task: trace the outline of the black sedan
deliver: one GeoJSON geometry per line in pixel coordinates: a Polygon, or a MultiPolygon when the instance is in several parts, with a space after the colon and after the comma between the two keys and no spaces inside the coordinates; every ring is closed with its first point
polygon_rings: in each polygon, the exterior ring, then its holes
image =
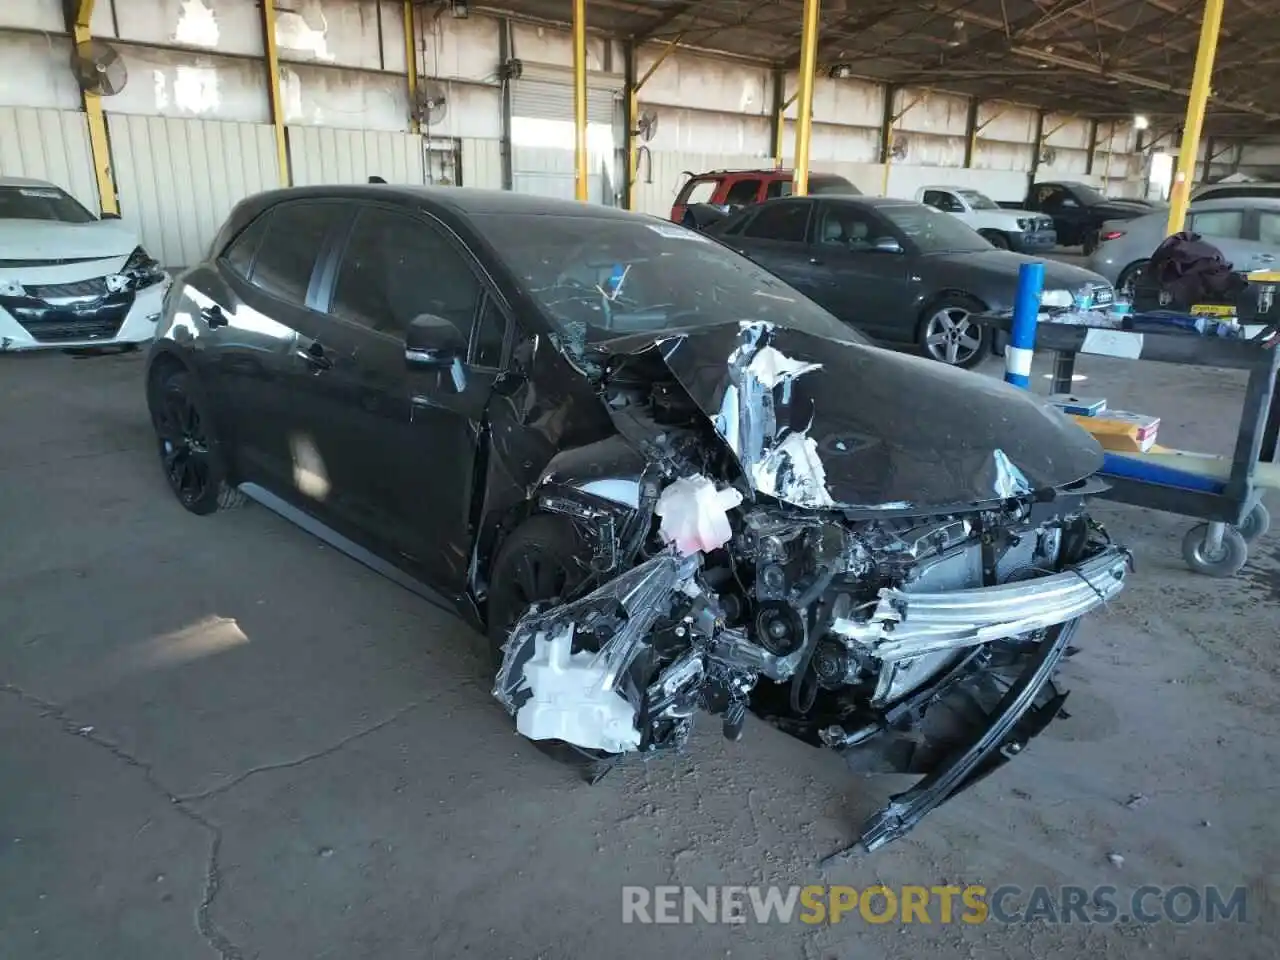
{"type": "MultiPolygon", "coordinates": [[[[1037,259],[997,249],[969,227],[950,216],[914,202],[886,198],[822,196],[771,200],[713,224],[705,231],[766,268],[846,322],[884,343],[915,344],[933,359],[960,367],[973,367],[989,352],[988,333],[971,318],[976,312],[1012,310],[1020,264],[1037,259]]],[[[1115,294],[1105,279],[1089,270],[1047,260],[1042,309],[1067,309],[1084,299],[1093,305],[1109,305],[1115,294]]]]}
{"type": "MultiPolygon", "coordinates": [[[[488,636],[493,694],[525,737],[596,775],[618,760],[684,747],[699,710],[720,716],[726,737],[739,738],[748,708],[800,738],[926,776],[862,831],[868,848],[898,836],[934,807],[1015,754],[1058,713],[1062,696],[1052,675],[1081,616],[1121,590],[1126,557],[1089,518],[1084,499],[1102,454],[1093,438],[1022,390],[867,345],[862,337],[752,262],[686,227],[595,206],[487,191],[369,186],[294,189],[251,197],[235,208],[206,261],[176,278],[147,366],[146,392],[165,478],[185,509],[207,515],[249,496],[409,588],[459,611],[488,636]]],[[[281,602],[309,603],[306,592],[281,571],[281,602]]]]}

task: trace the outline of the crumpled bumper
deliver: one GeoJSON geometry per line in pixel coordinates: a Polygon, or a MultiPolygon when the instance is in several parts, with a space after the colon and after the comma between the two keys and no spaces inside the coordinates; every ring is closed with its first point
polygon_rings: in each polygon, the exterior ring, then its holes
{"type": "Polygon", "coordinates": [[[30,328],[0,305],[0,352],[5,352],[103,346],[144,343],[153,339],[161,315],[164,296],[171,282],[167,278],[160,282],[136,291],[127,309],[119,316],[91,312],[75,313],[68,311],[55,322],[31,323],[30,328]]]}

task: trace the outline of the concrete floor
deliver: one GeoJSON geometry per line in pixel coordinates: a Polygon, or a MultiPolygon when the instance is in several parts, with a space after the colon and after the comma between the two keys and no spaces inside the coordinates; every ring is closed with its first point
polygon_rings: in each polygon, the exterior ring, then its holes
{"type": "MultiPolygon", "coordinates": [[[[1188,520],[1102,504],[1097,511],[1137,556],[1137,575],[1117,603],[1089,620],[1065,669],[1071,717],[1054,725],[1021,758],[933,815],[907,840],[821,874],[815,860],[851,840],[855,826],[903,780],[853,777],[836,760],[751,719],[743,742],[729,745],[705,722],[686,755],[621,769],[587,788],[517,737],[493,700],[466,627],[255,505],[203,519],[186,514],[165,489],[143,405],[140,355],[77,359],[56,355],[0,358],[0,958],[53,958],[423,958],[730,957],[736,960],[872,960],[927,957],[1276,957],[1275,887],[1280,878],[1280,695],[1280,538],[1263,543],[1243,575],[1223,583],[1185,570],[1177,548],[1188,520]],[[1247,924],[996,925],[784,925],[623,927],[622,884],[753,884],[872,884],[1166,884],[1249,886],[1247,924]]],[[[1227,446],[1240,382],[1226,373],[1083,360],[1084,391],[1164,415],[1163,441],[1213,449],[1227,446]]]]}

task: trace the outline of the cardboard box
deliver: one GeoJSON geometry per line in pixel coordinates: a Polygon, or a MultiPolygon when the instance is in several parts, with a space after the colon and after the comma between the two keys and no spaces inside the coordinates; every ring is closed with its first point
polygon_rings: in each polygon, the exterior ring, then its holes
{"type": "Polygon", "coordinates": [[[1073,415],[1073,419],[1084,429],[1091,433],[1104,449],[1119,452],[1148,452],[1156,443],[1160,421],[1158,417],[1118,410],[1105,410],[1089,416],[1073,415]]]}

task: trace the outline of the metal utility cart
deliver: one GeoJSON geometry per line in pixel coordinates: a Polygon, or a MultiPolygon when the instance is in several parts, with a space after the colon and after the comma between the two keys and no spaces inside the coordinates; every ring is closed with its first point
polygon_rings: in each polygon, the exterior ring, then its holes
{"type": "MultiPolygon", "coordinates": [[[[1165,333],[1043,322],[1037,325],[1035,349],[1055,352],[1052,394],[1071,394],[1076,355],[1086,354],[1152,362],[1248,370],[1249,374],[1235,446],[1228,468],[1224,459],[1220,476],[1146,461],[1141,457],[1108,452],[1101,473],[1111,487],[1102,498],[1204,520],[1189,530],[1183,541],[1183,556],[1191,570],[1217,577],[1233,576],[1247,561],[1248,544],[1263,535],[1269,527],[1269,515],[1260,500],[1262,489],[1256,478],[1259,462],[1269,465],[1275,461],[1280,419],[1280,402],[1273,404],[1273,392],[1280,356],[1274,327],[1267,326],[1250,339],[1231,339],[1172,329],[1165,333]]],[[[1010,315],[983,317],[996,330],[1010,330],[1010,315]]],[[[1186,463],[1206,462],[1190,454],[1186,463]]]]}

